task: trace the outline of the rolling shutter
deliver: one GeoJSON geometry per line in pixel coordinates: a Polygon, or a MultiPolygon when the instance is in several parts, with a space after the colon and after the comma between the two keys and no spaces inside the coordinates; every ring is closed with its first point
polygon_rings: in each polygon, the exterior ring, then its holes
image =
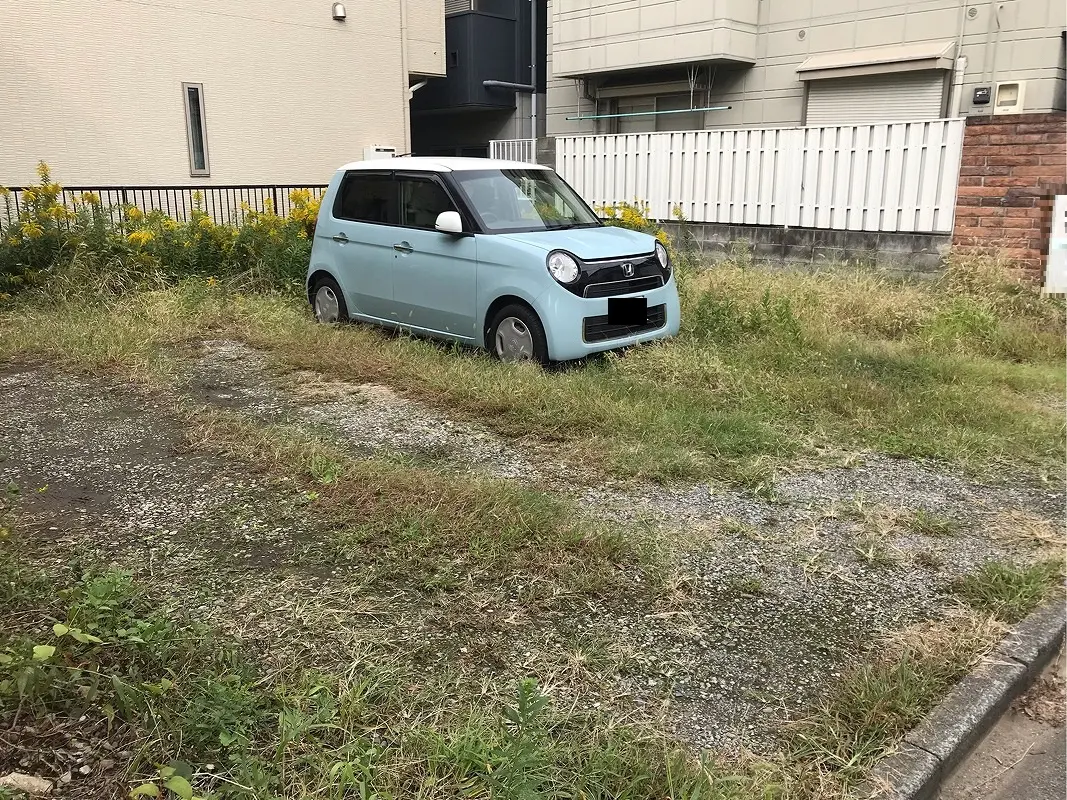
{"type": "Polygon", "coordinates": [[[946,72],[942,70],[921,70],[854,77],[813,80],[809,82],[806,119],[806,126],[820,126],[898,122],[935,119],[942,117],[946,72]]]}

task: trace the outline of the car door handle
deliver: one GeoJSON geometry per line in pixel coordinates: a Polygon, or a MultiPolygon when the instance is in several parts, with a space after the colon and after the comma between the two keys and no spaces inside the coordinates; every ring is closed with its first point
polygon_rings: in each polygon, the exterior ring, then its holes
{"type": "Polygon", "coordinates": [[[405,241],[393,245],[394,250],[401,253],[409,254],[413,252],[413,247],[405,241]]]}
{"type": "Polygon", "coordinates": [[[333,241],[340,243],[346,243],[349,241],[347,236],[343,232],[341,233],[335,234],[332,238],[333,241]]]}

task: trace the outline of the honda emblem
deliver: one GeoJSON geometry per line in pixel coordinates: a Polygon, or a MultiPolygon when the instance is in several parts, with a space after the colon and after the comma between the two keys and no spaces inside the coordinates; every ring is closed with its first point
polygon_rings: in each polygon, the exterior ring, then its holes
{"type": "Polygon", "coordinates": [[[622,270],[624,277],[629,278],[634,276],[635,269],[633,263],[623,263],[622,266],[622,270]]]}

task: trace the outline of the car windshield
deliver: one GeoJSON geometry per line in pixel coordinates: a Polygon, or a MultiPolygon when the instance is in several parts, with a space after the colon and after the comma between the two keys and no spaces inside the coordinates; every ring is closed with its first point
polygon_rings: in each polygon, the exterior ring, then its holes
{"type": "Polygon", "coordinates": [[[468,200],[473,212],[477,215],[485,230],[493,232],[527,232],[601,226],[601,222],[578,195],[553,171],[545,169],[496,169],[492,170],[458,171],[451,174],[468,200]]]}

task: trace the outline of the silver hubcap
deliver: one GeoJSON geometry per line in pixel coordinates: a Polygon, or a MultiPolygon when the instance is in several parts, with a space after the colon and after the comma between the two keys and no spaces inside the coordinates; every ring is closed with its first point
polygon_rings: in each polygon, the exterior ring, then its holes
{"type": "Polygon", "coordinates": [[[529,329],[520,319],[513,317],[507,317],[497,326],[495,347],[497,356],[503,360],[516,361],[532,359],[534,351],[534,344],[533,337],[529,329]]]}
{"type": "Polygon", "coordinates": [[[319,322],[326,323],[333,323],[338,321],[339,313],[339,304],[337,296],[332,287],[328,286],[322,286],[317,290],[314,300],[314,309],[316,318],[319,322]]]}

